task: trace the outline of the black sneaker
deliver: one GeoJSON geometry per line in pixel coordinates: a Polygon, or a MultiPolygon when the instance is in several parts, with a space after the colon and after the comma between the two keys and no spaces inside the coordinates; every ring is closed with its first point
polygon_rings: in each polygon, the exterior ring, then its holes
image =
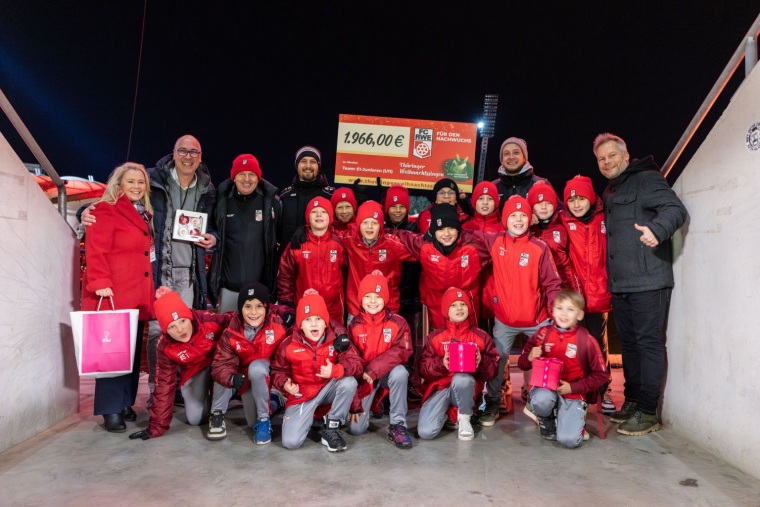
{"type": "Polygon", "coordinates": [[[227,434],[226,430],[225,417],[221,410],[215,410],[211,412],[209,419],[209,427],[207,433],[207,440],[221,440],[226,438],[227,434]]]}
{"type": "Polygon", "coordinates": [[[342,433],[339,429],[340,424],[340,420],[326,418],[326,419],[321,430],[321,443],[327,447],[328,451],[335,452],[343,451],[348,448],[343,438],[342,433]]]}
{"type": "Polygon", "coordinates": [[[479,422],[480,426],[487,427],[493,426],[499,417],[500,413],[500,405],[498,399],[496,402],[488,401],[484,410],[480,416],[479,422]]]}
{"type": "Polygon", "coordinates": [[[541,437],[547,440],[556,441],[556,419],[553,417],[538,417],[538,423],[541,437]]]}
{"type": "Polygon", "coordinates": [[[413,445],[413,441],[411,436],[408,432],[406,427],[401,424],[389,425],[388,440],[394,443],[395,446],[402,449],[410,449],[413,445]]]}
{"type": "Polygon", "coordinates": [[[610,421],[616,423],[624,423],[631,418],[636,410],[637,406],[637,401],[632,401],[626,400],[620,410],[613,412],[610,416],[610,421]]]}

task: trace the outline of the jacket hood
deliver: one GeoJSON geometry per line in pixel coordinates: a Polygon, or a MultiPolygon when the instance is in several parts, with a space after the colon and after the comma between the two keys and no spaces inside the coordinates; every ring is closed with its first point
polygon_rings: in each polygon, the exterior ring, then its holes
{"type": "Polygon", "coordinates": [[[634,159],[622,173],[609,181],[610,188],[614,188],[622,184],[627,179],[629,175],[640,172],[649,171],[655,171],[660,172],[660,169],[654,161],[653,156],[650,155],[642,159],[634,159]]]}
{"type": "Polygon", "coordinates": [[[533,166],[526,160],[525,164],[523,166],[520,171],[517,175],[509,175],[503,165],[500,165],[498,171],[499,178],[504,182],[515,183],[521,182],[529,180],[533,176],[534,172],[533,166]]]}

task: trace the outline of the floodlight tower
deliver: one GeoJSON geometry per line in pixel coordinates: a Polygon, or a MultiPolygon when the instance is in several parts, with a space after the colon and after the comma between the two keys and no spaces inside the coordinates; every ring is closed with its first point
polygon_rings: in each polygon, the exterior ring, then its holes
{"type": "Polygon", "coordinates": [[[481,146],[477,180],[478,182],[483,181],[484,177],[485,165],[488,142],[489,138],[493,137],[498,103],[498,94],[485,94],[483,119],[478,124],[481,135],[481,146]]]}

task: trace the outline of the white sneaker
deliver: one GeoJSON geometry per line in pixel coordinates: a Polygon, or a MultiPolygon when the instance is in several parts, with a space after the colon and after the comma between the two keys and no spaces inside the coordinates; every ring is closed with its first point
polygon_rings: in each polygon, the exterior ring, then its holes
{"type": "Polygon", "coordinates": [[[582,431],[582,439],[583,441],[587,441],[590,439],[590,435],[588,431],[585,430],[585,427],[582,431]]]}
{"type": "Polygon", "coordinates": [[[464,415],[460,414],[458,417],[458,438],[461,440],[474,440],[474,431],[472,427],[470,419],[470,415],[464,415]]]}

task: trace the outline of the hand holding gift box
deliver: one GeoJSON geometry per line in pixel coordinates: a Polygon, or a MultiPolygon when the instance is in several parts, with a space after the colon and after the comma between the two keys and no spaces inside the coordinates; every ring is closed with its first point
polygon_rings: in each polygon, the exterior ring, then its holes
{"type": "Polygon", "coordinates": [[[556,390],[559,384],[563,363],[561,360],[554,358],[538,357],[533,360],[531,374],[530,385],[534,387],[541,387],[553,390],[556,390]]]}
{"type": "Polygon", "coordinates": [[[451,342],[448,347],[449,353],[449,370],[453,373],[472,373],[476,371],[479,361],[479,351],[477,345],[471,342],[451,342]]]}

